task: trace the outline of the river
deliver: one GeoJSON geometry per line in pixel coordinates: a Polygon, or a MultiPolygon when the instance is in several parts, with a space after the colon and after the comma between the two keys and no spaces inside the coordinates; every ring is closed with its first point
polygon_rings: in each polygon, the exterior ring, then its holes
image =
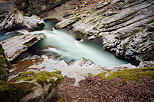
{"type": "MultiPolygon", "coordinates": [[[[35,45],[33,48],[34,53],[36,48],[43,51],[44,52],[49,54],[52,53],[52,55],[56,55],[60,56],[60,59],[65,61],[68,62],[77,60],[83,58],[89,59],[95,63],[102,66],[115,65],[117,65],[128,64],[129,62],[125,60],[120,59],[114,56],[115,55],[111,53],[102,49],[102,45],[98,43],[96,43],[89,41],[83,42],[76,40],[73,33],[63,29],[56,29],[55,31],[54,27],[53,29],[54,23],[50,21],[45,21],[45,26],[43,30],[39,31],[29,32],[32,34],[38,34],[42,33],[46,35],[46,38],[35,45]]],[[[1,34],[0,39],[0,41],[2,41],[11,37],[15,35],[16,31],[12,32],[9,32],[5,34],[1,34]]]]}
{"type": "Polygon", "coordinates": [[[66,61],[67,62],[73,61],[76,60],[83,58],[89,59],[93,61],[95,63],[102,66],[113,65],[117,65],[128,64],[129,62],[118,58],[113,55],[113,54],[102,49],[102,48],[101,44],[95,43],[89,41],[83,42],[76,40],[72,33],[73,32],[71,32],[61,29],[56,30],[52,28],[54,24],[52,22],[46,21],[45,24],[44,30],[40,31],[36,31],[31,33],[33,34],[40,33],[44,33],[46,36],[46,38],[42,41],[37,46],[41,47],[43,50],[44,51],[48,53],[54,53],[59,55],[61,59],[66,61]]]}

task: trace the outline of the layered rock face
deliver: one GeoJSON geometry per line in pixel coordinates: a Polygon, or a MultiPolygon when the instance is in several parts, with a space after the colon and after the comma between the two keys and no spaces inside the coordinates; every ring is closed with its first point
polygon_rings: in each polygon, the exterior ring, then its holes
{"type": "Polygon", "coordinates": [[[17,7],[21,12],[22,10],[25,14],[29,15],[33,14],[38,15],[42,13],[43,12],[45,12],[54,8],[55,7],[56,7],[64,3],[66,0],[13,0],[17,6],[17,7]]]}
{"type": "Polygon", "coordinates": [[[12,2],[0,2],[0,31],[4,31],[14,29],[25,29],[30,30],[30,31],[43,29],[44,25],[44,21],[39,18],[40,17],[34,16],[29,17],[27,16],[23,16],[19,10],[17,9],[16,5],[12,2]]]}
{"type": "Polygon", "coordinates": [[[143,61],[154,60],[154,36],[153,38],[154,32],[153,26],[154,24],[154,14],[153,16],[154,8],[154,1],[152,0],[85,0],[81,1],[77,0],[68,2],[60,7],[55,9],[49,13],[47,14],[49,15],[43,18],[47,19],[52,18],[56,18],[61,21],[56,25],[55,24],[55,28],[61,28],[68,27],[68,26],[72,28],[72,30],[81,32],[83,34],[79,34],[79,36],[83,39],[94,39],[101,38],[102,40],[102,44],[104,49],[106,49],[110,50],[116,54],[116,56],[117,56],[129,59],[135,59],[139,61],[143,61]],[[60,13],[57,12],[60,11],[60,13]]]}
{"type": "Polygon", "coordinates": [[[15,36],[2,42],[0,42],[2,45],[5,51],[7,59],[10,61],[11,61],[13,60],[23,52],[27,50],[28,48],[36,43],[41,40],[45,38],[45,35],[41,34],[22,34],[15,36]]]}
{"type": "Polygon", "coordinates": [[[18,11],[15,5],[11,2],[3,2],[1,3],[0,4],[0,9],[1,7],[0,12],[0,16],[1,14],[0,21],[0,25],[1,23],[0,28],[0,32],[2,30],[9,29],[17,27],[17,25],[19,25],[23,22],[23,18],[22,14],[18,11]]]}

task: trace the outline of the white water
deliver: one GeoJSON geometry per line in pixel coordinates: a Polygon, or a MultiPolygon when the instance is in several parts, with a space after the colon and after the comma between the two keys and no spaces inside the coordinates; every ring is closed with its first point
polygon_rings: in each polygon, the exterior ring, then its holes
{"type": "MultiPolygon", "coordinates": [[[[125,61],[117,58],[112,54],[106,51],[102,50],[102,49],[101,45],[94,43],[89,42],[85,43],[77,41],[71,33],[63,30],[55,30],[51,31],[52,29],[53,23],[49,22],[46,22],[46,24],[44,30],[40,31],[28,32],[27,33],[35,34],[39,34],[42,33],[46,35],[46,38],[38,45],[42,47],[40,48],[48,48],[44,50],[44,51],[48,53],[53,52],[61,56],[61,59],[65,60],[67,62],[74,60],[77,60],[83,58],[89,59],[95,63],[102,66],[114,65],[118,65],[127,64],[129,63],[125,61]],[[48,46],[53,46],[49,48],[48,46]]],[[[8,32],[10,33],[1,34],[0,39],[0,41],[2,41],[11,37],[15,35],[15,32],[8,32]]],[[[26,33],[27,32],[21,31],[22,33],[26,33]]],[[[19,30],[18,32],[20,32],[19,30]]]]}
{"type": "MultiPolygon", "coordinates": [[[[69,61],[73,60],[77,60],[81,58],[84,58],[89,59],[98,64],[102,66],[113,65],[120,65],[129,63],[123,60],[118,59],[112,54],[106,51],[102,50],[100,45],[92,43],[83,43],[78,41],[68,32],[60,30],[52,30],[54,31],[48,30],[41,30],[43,31],[38,31],[32,32],[32,34],[41,33],[45,34],[47,38],[42,41],[40,46],[43,48],[47,47],[45,46],[51,46],[55,48],[50,48],[43,50],[49,53],[52,52],[53,52],[61,56],[61,59],[63,59],[68,62],[69,61]]],[[[49,23],[47,23],[45,29],[49,29],[51,26],[51,24],[49,23]]]]}

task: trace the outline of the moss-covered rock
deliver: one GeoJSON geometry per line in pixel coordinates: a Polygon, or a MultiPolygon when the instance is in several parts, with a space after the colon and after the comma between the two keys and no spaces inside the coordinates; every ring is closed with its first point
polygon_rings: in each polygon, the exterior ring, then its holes
{"type": "Polygon", "coordinates": [[[98,76],[104,79],[110,79],[119,77],[122,78],[123,81],[134,80],[135,80],[135,81],[145,77],[152,77],[150,78],[154,79],[154,67],[150,68],[143,68],[131,69],[121,70],[114,72],[106,72],[98,74],[98,76]]]}
{"type": "Polygon", "coordinates": [[[0,84],[0,96],[1,102],[20,102],[18,101],[25,102],[29,101],[36,102],[41,102],[45,100],[46,101],[54,96],[56,92],[56,90],[59,84],[61,84],[62,80],[63,80],[63,76],[62,76],[60,71],[50,72],[42,71],[40,72],[25,72],[21,73],[16,77],[10,81],[9,82],[1,81],[0,84]]]}
{"type": "Polygon", "coordinates": [[[26,82],[20,83],[6,82],[1,81],[0,84],[0,96],[1,102],[18,102],[20,101],[20,97],[21,98],[25,95],[31,92],[33,88],[35,85],[31,83],[26,82]]]}
{"type": "Polygon", "coordinates": [[[4,81],[5,80],[6,82],[8,75],[8,70],[10,69],[11,65],[7,59],[6,58],[4,52],[4,48],[3,50],[2,45],[0,45],[0,81],[3,80],[4,81]]]}
{"type": "Polygon", "coordinates": [[[27,81],[31,81],[36,80],[36,82],[37,82],[43,86],[44,84],[48,84],[51,83],[54,88],[59,82],[60,84],[63,79],[63,76],[61,75],[61,71],[50,72],[44,71],[42,71],[37,73],[33,72],[25,72],[18,74],[20,75],[13,80],[16,81],[21,81],[19,80],[27,81]]]}

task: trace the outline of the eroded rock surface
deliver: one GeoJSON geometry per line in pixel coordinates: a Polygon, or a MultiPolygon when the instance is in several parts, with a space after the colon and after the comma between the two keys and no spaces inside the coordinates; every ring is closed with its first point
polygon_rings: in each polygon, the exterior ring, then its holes
{"type": "Polygon", "coordinates": [[[25,14],[28,15],[34,14],[38,15],[42,13],[43,12],[49,11],[50,10],[62,4],[66,1],[68,0],[13,0],[14,2],[17,6],[17,8],[25,14]]]}
{"type": "Polygon", "coordinates": [[[125,69],[133,69],[137,67],[135,66],[130,64],[120,65],[122,66],[111,65],[107,67],[101,66],[98,65],[94,63],[90,60],[83,58],[72,63],[68,64],[62,60],[61,61],[50,58],[48,58],[48,57],[44,55],[40,57],[37,57],[37,59],[33,58],[27,59],[20,61],[14,65],[14,66],[13,70],[10,71],[10,75],[9,79],[11,79],[18,74],[19,70],[20,72],[27,71],[47,71],[51,72],[53,71],[60,70],[62,73],[62,75],[73,78],[75,78],[75,83],[77,86],[77,83],[81,80],[85,79],[86,76],[95,75],[99,74],[100,73],[104,72],[108,70],[112,70],[115,71],[125,69]],[[23,67],[20,67],[21,66],[23,67]]]}
{"type": "Polygon", "coordinates": [[[23,21],[23,15],[18,11],[16,7],[13,3],[14,2],[0,2],[0,32],[2,30],[9,29],[17,27],[17,25],[20,25],[23,21]]]}
{"type": "Polygon", "coordinates": [[[102,44],[104,49],[106,49],[110,50],[116,54],[116,56],[123,57],[128,59],[132,59],[132,58],[137,60],[140,61],[154,60],[154,36],[153,38],[154,32],[153,26],[154,24],[154,14],[153,16],[154,8],[154,1],[152,0],[81,0],[83,1],[75,0],[70,0],[70,1],[66,3],[60,7],[56,8],[47,14],[49,16],[44,16],[45,19],[54,18],[55,18],[61,21],[55,25],[55,28],[58,28],[71,27],[72,30],[82,32],[78,35],[83,39],[94,39],[101,38],[102,40],[102,44]]]}
{"type": "Polygon", "coordinates": [[[17,9],[16,5],[12,2],[4,1],[6,2],[0,2],[0,31],[5,31],[15,29],[26,29],[31,31],[34,30],[38,30],[43,29],[44,25],[44,21],[38,17],[36,16],[27,17],[29,16],[23,16],[19,10],[17,9]]]}
{"type": "Polygon", "coordinates": [[[36,43],[41,40],[45,38],[45,35],[41,34],[20,34],[18,35],[13,37],[9,39],[5,40],[2,42],[0,42],[2,45],[5,51],[7,59],[10,61],[14,60],[15,58],[23,52],[27,50],[28,48],[36,43]]]}

